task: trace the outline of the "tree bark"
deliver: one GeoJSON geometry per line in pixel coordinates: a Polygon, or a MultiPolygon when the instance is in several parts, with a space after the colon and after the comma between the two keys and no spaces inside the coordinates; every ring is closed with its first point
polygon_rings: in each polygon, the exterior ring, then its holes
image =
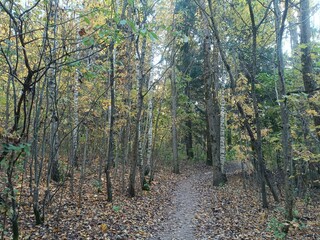
{"type": "MultiPolygon", "coordinates": [[[[317,89],[317,83],[314,78],[313,67],[313,61],[311,55],[311,51],[310,40],[311,36],[310,17],[310,7],[309,0],[300,0],[300,15],[301,19],[300,32],[301,54],[302,76],[305,90],[308,94],[309,99],[313,97],[315,93],[315,89],[317,89]]],[[[314,126],[315,124],[318,139],[320,142],[320,109],[319,105],[309,100],[310,108],[318,113],[313,116],[314,126]]]]}
{"type": "Polygon", "coordinates": [[[171,83],[171,102],[172,100],[171,107],[171,111],[172,131],[172,141],[173,161],[173,173],[178,174],[180,173],[180,169],[179,162],[178,154],[177,125],[177,98],[176,77],[176,70],[175,53],[174,55],[175,49],[175,44],[174,42],[172,49],[172,58],[171,83]]]}
{"type": "Polygon", "coordinates": [[[263,156],[262,149],[262,144],[261,127],[259,109],[258,104],[258,100],[256,94],[256,88],[255,84],[256,80],[257,62],[257,37],[259,26],[255,22],[254,10],[252,5],[251,0],[247,0],[249,8],[251,23],[252,40],[251,59],[252,60],[251,67],[251,72],[249,78],[251,85],[251,94],[253,102],[254,112],[255,117],[256,135],[255,150],[258,161],[259,166],[258,170],[260,181],[261,193],[262,207],[267,208],[268,206],[266,189],[265,184],[265,180],[264,173],[266,169],[263,156]]]}
{"type": "MultiPolygon", "coordinates": [[[[51,179],[57,182],[60,180],[59,164],[58,159],[59,157],[58,152],[59,148],[58,127],[59,121],[57,109],[57,99],[58,94],[57,77],[57,69],[56,62],[54,62],[49,70],[47,75],[48,79],[49,103],[49,110],[51,114],[50,149],[49,164],[50,162],[48,175],[50,180],[51,179]]],[[[49,21],[53,21],[53,28],[52,30],[54,38],[52,42],[52,51],[51,56],[46,56],[49,58],[48,63],[50,63],[51,59],[56,59],[58,49],[57,42],[56,37],[57,39],[57,26],[58,9],[59,0],[51,0],[50,3],[50,9],[49,16],[53,16],[53,20],[49,17],[49,21]]],[[[50,44],[50,41],[47,42],[50,44]]]]}
{"type": "Polygon", "coordinates": [[[107,187],[107,200],[108,202],[112,202],[113,198],[112,191],[111,170],[112,167],[114,163],[114,128],[115,116],[114,118],[115,112],[115,92],[114,87],[115,71],[114,60],[115,62],[114,55],[114,42],[111,42],[109,48],[109,55],[110,73],[109,77],[110,85],[110,98],[111,102],[110,111],[110,116],[109,135],[109,139],[108,144],[109,142],[108,151],[108,156],[105,171],[106,175],[107,187]]]}
{"type": "MultiPolygon", "coordinates": [[[[207,148],[210,148],[211,157],[210,162],[212,162],[213,168],[213,186],[219,186],[227,181],[226,176],[222,171],[221,165],[220,154],[220,126],[221,122],[220,115],[220,110],[217,93],[217,89],[215,87],[214,81],[217,81],[216,72],[212,72],[212,67],[210,59],[210,38],[207,30],[204,39],[204,76],[206,96],[207,127],[209,128],[207,130],[209,139],[207,148]]],[[[218,62],[218,52],[214,51],[214,61],[218,62]]],[[[212,66],[215,71],[217,70],[217,66],[212,66]]]]}
{"type": "MultiPolygon", "coordinates": [[[[282,41],[284,30],[284,26],[287,14],[288,8],[288,0],[285,0],[285,7],[282,14],[280,8],[280,4],[279,0],[274,0],[274,6],[276,22],[275,21],[276,35],[277,59],[278,74],[278,78],[280,89],[280,103],[282,126],[282,142],[284,162],[285,178],[285,216],[287,221],[292,221],[293,219],[294,196],[293,193],[293,178],[292,180],[293,173],[292,150],[292,144],[289,119],[290,117],[287,103],[286,94],[286,86],[284,72],[284,64],[282,46],[282,41]]],[[[284,230],[287,232],[288,228],[284,230]]]]}

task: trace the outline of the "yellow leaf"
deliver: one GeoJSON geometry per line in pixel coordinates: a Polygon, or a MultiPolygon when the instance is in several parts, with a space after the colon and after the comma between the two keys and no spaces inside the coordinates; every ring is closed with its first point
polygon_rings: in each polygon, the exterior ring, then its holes
{"type": "Polygon", "coordinates": [[[319,114],[314,110],[312,109],[307,109],[309,110],[306,110],[306,113],[312,116],[315,116],[319,114]]]}
{"type": "Polygon", "coordinates": [[[104,223],[102,224],[101,224],[100,228],[101,226],[101,231],[104,233],[108,232],[107,231],[107,225],[104,223]]]}

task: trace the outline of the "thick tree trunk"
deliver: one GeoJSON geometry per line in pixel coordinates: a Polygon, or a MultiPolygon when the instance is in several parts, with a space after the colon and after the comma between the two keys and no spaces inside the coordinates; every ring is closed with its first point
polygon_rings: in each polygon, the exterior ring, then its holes
{"type": "MultiPolygon", "coordinates": [[[[59,122],[57,110],[57,99],[58,94],[57,77],[57,70],[56,63],[54,63],[49,70],[47,76],[48,77],[49,107],[51,115],[51,121],[50,142],[49,171],[48,176],[49,180],[51,179],[55,181],[60,181],[60,176],[58,158],[59,141],[58,134],[58,126],[59,122]]],[[[58,14],[57,10],[59,2],[58,0],[52,0],[50,3],[50,10],[49,14],[53,17],[52,22],[53,20],[53,27],[52,32],[55,40],[51,41],[53,43],[51,56],[47,56],[48,58],[48,62],[51,62],[50,58],[56,59],[58,49],[56,37],[57,37],[57,20],[58,14]]],[[[50,41],[47,42],[50,44],[50,41]]]]}
{"type": "MultiPolygon", "coordinates": [[[[211,154],[211,160],[209,159],[213,166],[213,185],[217,186],[226,182],[226,175],[222,171],[220,157],[220,126],[221,122],[220,117],[220,110],[217,93],[214,85],[214,80],[217,81],[217,77],[215,76],[216,72],[212,73],[212,67],[210,59],[210,40],[208,32],[204,38],[204,76],[206,96],[207,127],[208,137],[208,144],[207,148],[211,149],[207,151],[211,154]]],[[[215,61],[218,62],[218,54],[215,50],[214,55],[215,61]]],[[[216,67],[213,68],[216,70],[216,67]]]]}
{"type": "MultiPolygon", "coordinates": [[[[311,55],[310,36],[311,38],[310,15],[310,11],[309,0],[300,0],[300,14],[301,18],[300,33],[300,43],[304,46],[301,49],[301,53],[302,74],[304,85],[305,90],[309,95],[309,100],[315,94],[315,90],[317,87],[317,83],[314,78],[313,69],[313,61],[311,55]]],[[[310,101],[310,107],[318,113],[313,116],[314,126],[315,124],[318,139],[320,142],[320,109],[319,104],[313,103],[315,102],[310,101]]]]}

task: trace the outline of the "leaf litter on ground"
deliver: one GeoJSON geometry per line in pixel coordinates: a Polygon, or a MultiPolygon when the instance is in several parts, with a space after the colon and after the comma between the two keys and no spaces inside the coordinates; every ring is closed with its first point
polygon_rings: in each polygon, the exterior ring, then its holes
{"type": "MultiPolygon", "coordinates": [[[[260,207],[259,193],[257,187],[247,182],[246,189],[243,189],[243,180],[240,173],[228,174],[228,184],[217,187],[212,187],[212,168],[198,163],[197,165],[186,165],[181,170],[182,174],[178,175],[173,174],[167,169],[159,170],[156,175],[156,179],[151,186],[151,191],[138,191],[137,196],[131,199],[120,191],[121,181],[115,177],[114,186],[114,201],[109,203],[104,189],[100,192],[90,184],[96,178],[95,174],[86,176],[86,183],[83,187],[83,194],[81,206],[78,202],[77,195],[70,195],[68,183],[61,189],[46,209],[45,222],[41,225],[35,225],[30,197],[21,197],[19,221],[21,239],[162,239],[161,234],[166,230],[167,226],[176,226],[180,224],[173,221],[183,221],[172,217],[177,211],[174,201],[175,191],[180,188],[182,183],[188,181],[192,190],[188,194],[198,193],[198,198],[193,197],[195,210],[191,217],[190,221],[194,239],[276,239],[281,224],[285,223],[283,216],[283,205],[274,203],[269,196],[270,207],[266,210],[260,207]]],[[[288,239],[320,239],[320,203],[319,196],[307,204],[302,199],[297,199],[296,206],[297,215],[295,221],[291,222],[288,239]]],[[[5,239],[11,239],[9,224],[7,224],[5,239]]],[[[75,176],[75,189],[78,189],[79,175],[75,176]]],[[[186,194],[185,198],[191,197],[186,194]]]]}

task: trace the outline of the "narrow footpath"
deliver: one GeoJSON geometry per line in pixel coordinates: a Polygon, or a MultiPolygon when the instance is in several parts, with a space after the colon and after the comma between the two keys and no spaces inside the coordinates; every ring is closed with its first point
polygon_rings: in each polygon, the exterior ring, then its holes
{"type": "Polygon", "coordinates": [[[198,190],[197,185],[202,181],[210,181],[211,172],[205,173],[197,171],[193,174],[192,174],[179,182],[174,190],[173,195],[171,210],[167,219],[166,218],[159,228],[159,232],[153,236],[150,240],[192,240],[196,239],[195,234],[195,214],[199,208],[200,200],[200,194],[198,190]]]}

